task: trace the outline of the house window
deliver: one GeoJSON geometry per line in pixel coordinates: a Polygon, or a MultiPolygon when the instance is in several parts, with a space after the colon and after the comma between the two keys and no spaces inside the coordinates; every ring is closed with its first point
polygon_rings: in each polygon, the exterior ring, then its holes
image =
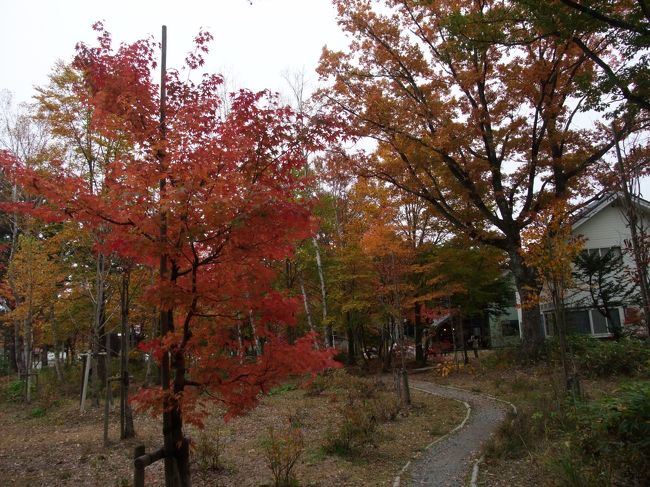
{"type": "Polygon", "coordinates": [[[519,336],[519,320],[502,320],[501,322],[502,336],[519,336]]]}
{"type": "Polygon", "coordinates": [[[620,330],[621,323],[619,311],[619,307],[614,309],[610,310],[611,316],[611,323],[609,318],[605,318],[602,313],[595,309],[591,310],[591,315],[593,326],[593,334],[597,335],[600,334],[607,334],[612,333],[613,328],[617,326],[620,330]]]}
{"type": "Polygon", "coordinates": [[[568,330],[574,333],[581,334],[591,334],[591,329],[588,311],[584,310],[573,310],[567,312],[567,326],[568,330]]]}
{"type": "Polygon", "coordinates": [[[553,336],[556,332],[555,318],[555,314],[552,312],[548,312],[543,314],[544,322],[547,336],[553,336]]]}
{"type": "Polygon", "coordinates": [[[613,324],[619,329],[621,328],[621,324],[619,310],[617,307],[616,309],[611,312],[611,316],[613,324]]]}
{"type": "Polygon", "coordinates": [[[611,247],[597,248],[592,248],[584,250],[583,252],[587,252],[591,255],[597,255],[601,257],[601,258],[605,256],[610,253],[614,256],[616,261],[619,262],[622,260],[622,252],[620,246],[615,246],[611,247]]]}
{"type": "Polygon", "coordinates": [[[607,320],[600,311],[596,310],[591,310],[591,315],[593,326],[593,334],[607,334],[609,331],[607,324],[607,320]]]}

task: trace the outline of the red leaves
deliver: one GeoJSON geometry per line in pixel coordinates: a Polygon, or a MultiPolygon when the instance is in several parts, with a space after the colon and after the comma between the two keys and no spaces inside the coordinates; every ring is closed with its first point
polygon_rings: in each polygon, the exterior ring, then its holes
{"type": "Polygon", "coordinates": [[[161,346],[161,339],[151,339],[146,341],[141,342],[136,346],[139,350],[150,355],[156,362],[160,363],[164,352],[161,346]]]}
{"type": "MultiPolygon", "coordinates": [[[[202,345],[192,349],[192,356],[198,365],[192,369],[189,379],[193,385],[184,387],[182,393],[170,394],[170,398],[175,407],[181,408],[186,421],[199,426],[202,418],[206,413],[206,403],[214,402],[226,408],[225,420],[229,419],[254,407],[260,399],[260,394],[265,393],[288,378],[310,375],[329,368],[339,368],[341,364],[333,360],[335,349],[317,350],[314,345],[317,341],[316,334],[308,334],[290,345],[285,339],[269,335],[262,355],[256,358],[249,357],[242,361],[240,356],[220,352],[211,344],[204,341],[202,345]],[[211,354],[205,352],[213,350],[211,354]]],[[[153,392],[149,389],[142,389],[133,399],[139,411],[147,410],[152,413],[159,413],[162,396],[159,391],[153,392]]],[[[157,361],[161,356],[160,340],[153,340],[138,346],[141,350],[153,354],[157,361]]],[[[173,349],[173,340],[166,340],[166,345],[173,349]]]]}
{"type": "MultiPolygon", "coordinates": [[[[293,254],[295,243],[309,235],[313,226],[309,202],[302,195],[306,184],[298,175],[304,164],[305,147],[314,148],[318,145],[290,109],[281,105],[276,95],[244,91],[230,96],[228,116],[221,118],[216,115],[221,103],[220,76],[204,76],[198,84],[182,80],[177,71],[168,72],[165,134],[160,136],[158,88],[150,75],[155,63],[154,43],[147,39],[113,49],[110,36],[98,22],[98,46],[78,45],[74,66],[80,75],[74,81],[79,104],[91,117],[89,134],[101,136],[115,156],[106,160],[92,184],[78,177],[72,164],[49,163],[50,172],[36,172],[22,166],[6,154],[1,154],[3,170],[46,203],[38,210],[41,217],[69,219],[102,235],[96,251],[127,257],[136,264],[155,268],[163,255],[168,263],[167,270],[144,294],[153,307],[172,313],[171,331],[161,339],[149,340],[139,347],[159,361],[166,352],[179,373],[170,391],[141,391],[136,400],[140,408],[160,413],[163,401],[171,408],[180,408],[187,420],[198,424],[205,413],[203,402],[211,398],[226,405],[230,415],[253,406],[259,394],[286,377],[334,366],[331,351],[316,351],[312,335],[287,344],[286,329],[294,323],[298,301],[274,290],[273,260],[284,260],[293,254]],[[264,347],[264,353],[255,359],[250,350],[264,347]]],[[[201,31],[195,40],[196,48],[187,61],[190,70],[202,65],[211,35],[201,31]]]]}

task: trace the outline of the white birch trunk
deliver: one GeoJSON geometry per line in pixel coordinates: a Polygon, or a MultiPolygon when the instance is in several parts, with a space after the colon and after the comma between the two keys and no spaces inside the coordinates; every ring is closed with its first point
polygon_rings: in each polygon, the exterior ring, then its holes
{"type": "MultiPolygon", "coordinates": [[[[314,327],[310,309],[306,292],[304,284],[304,279],[300,275],[300,287],[303,299],[303,302],[306,315],[309,328],[312,332],[316,332],[314,327]]],[[[316,345],[316,349],[320,349],[317,342],[316,345]]]]}
{"type": "Polygon", "coordinates": [[[327,323],[328,312],[327,307],[327,295],[320,251],[317,239],[312,236],[312,242],[314,246],[317,267],[321,289],[322,309],[322,316],[325,338],[325,343],[327,347],[333,347],[332,326],[327,323]]]}

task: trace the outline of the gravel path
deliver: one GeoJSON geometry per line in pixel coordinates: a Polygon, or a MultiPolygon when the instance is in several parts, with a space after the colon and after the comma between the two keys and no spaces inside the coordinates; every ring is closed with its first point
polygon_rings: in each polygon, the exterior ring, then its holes
{"type": "Polygon", "coordinates": [[[437,395],[461,401],[470,407],[469,414],[462,427],[458,428],[446,437],[430,446],[418,460],[413,461],[409,469],[411,478],[410,485],[417,486],[444,487],[453,487],[467,485],[470,472],[480,450],[482,443],[492,435],[505,417],[508,405],[483,395],[437,385],[429,382],[424,382],[410,379],[410,387],[437,395]]]}

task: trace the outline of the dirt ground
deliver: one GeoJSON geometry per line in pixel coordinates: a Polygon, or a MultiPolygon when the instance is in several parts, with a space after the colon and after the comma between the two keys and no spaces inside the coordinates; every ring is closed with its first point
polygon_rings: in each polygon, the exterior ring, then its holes
{"type": "MultiPolygon", "coordinates": [[[[300,426],[304,439],[305,449],[296,467],[296,476],[302,486],[368,486],[391,485],[394,477],[405,463],[418,451],[462,421],[465,412],[463,406],[456,402],[417,392],[413,394],[413,407],[405,414],[400,414],[395,420],[380,424],[373,443],[346,457],[326,453],[323,446],[326,435],[336,422],[339,409],[337,395],[327,391],[314,397],[299,389],[284,392],[265,398],[255,410],[226,424],[216,418],[208,421],[205,432],[207,440],[219,454],[220,468],[215,470],[206,467],[195,454],[192,468],[194,486],[255,486],[272,485],[272,475],[266,463],[262,442],[270,426],[281,427],[291,422],[300,426]]],[[[20,404],[0,404],[0,484],[10,486],[94,486],[125,487],[131,485],[133,446],[144,444],[149,452],[159,448],[161,443],[161,421],[144,416],[136,416],[137,439],[124,442],[118,440],[119,417],[116,410],[111,412],[110,447],[102,446],[102,410],[96,408],[80,415],[77,402],[71,399],[61,401],[47,409],[42,417],[20,404]]],[[[146,486],[162,486],[162,463],[158,463],[146,469],[146,486]]],[[[198,431],[190,429],[189,434],[196,440],[202,437],[198,431]]]]}

